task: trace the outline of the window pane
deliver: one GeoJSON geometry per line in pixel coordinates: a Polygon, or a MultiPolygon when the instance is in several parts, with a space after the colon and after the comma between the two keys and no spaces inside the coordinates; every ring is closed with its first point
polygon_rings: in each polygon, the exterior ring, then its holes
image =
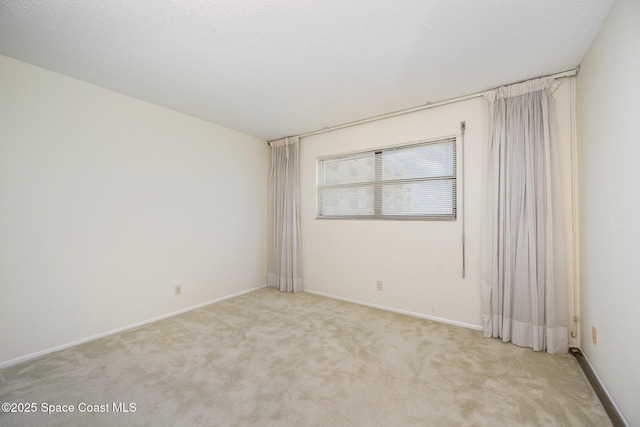
{"type": "Polygon", "coordinates": [[[375,178],[375,158],[374,153],[363,153],[357,155],[333,159],[328,159],[323,162],[323,185],[348,184],[366,182],[372,182],[375,178]]]}
{"type": "Polygon", "coordinates": [[[346,187],[328,189],[324,189],[321,195],[321,200],[320,215],[325,216],[340,216],[363,215],[373,215],[374,211],[374,195],[373,186],[361,186],[357,187],[346,187]]]}
{"type": "Polygon", "coordinates": [[[383,185],[382,197],[382,215],[417,216],[427,215],[438,216],[445,216],[453,214],[453,203],[455,191],[453,180],[435,180],[409,183],[395,184],[387,184],[383,185]]]}
{"type": "Polygon", "coordinates": [[[428,141],[402,146],[375,150],[354,154],[337,156],[318,160],[318,185],[317,216],[326,218],[337,217],[369,218],[456,219],[456,139],[452,137],[434,141],[428,141]]]}
{"type": "Polygon", "coordinates": [[[431,144],[402,148],[402,147],[382,152],[382,180],[404,179],[427,178],[443,176],[450,176],[454,175],[454,147],[453,142],[431,144]]]}

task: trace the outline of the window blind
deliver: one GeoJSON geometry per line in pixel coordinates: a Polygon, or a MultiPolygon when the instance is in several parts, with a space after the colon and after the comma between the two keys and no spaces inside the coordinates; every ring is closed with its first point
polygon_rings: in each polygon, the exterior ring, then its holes
{"type": "Polygon", "coordinates": [[[456,137],[402,146],[323,158],[317,161],[317,218],[414,219],[452,220],[456,218],[456,137]]]}

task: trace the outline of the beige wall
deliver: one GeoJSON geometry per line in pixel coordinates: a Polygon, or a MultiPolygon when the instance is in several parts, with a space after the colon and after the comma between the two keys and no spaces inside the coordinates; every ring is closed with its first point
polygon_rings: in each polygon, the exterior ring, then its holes
{"type": "Polygon", "coordinates": [[[640,4],[637,0],[618,0],[583,60],[578,78],[577,118],[578,128],[580,179],[580,274],[582,294],[582,349],[595,370],[630,425],[640,425],[640,322],[638,318],[638,304],[640,300],[640,288],[637,268],[640,262],[640,197],[638,192],[640,180],[640,140],[638,129],[640,109],[640,4]],[[597,346],[591,341],[592,327],[596,327],[598,335],[597,346]]]}
{"type": "Polygon", "coordinates": [[[0,57],[0,361],[2,363],[266,284],[265,220],[269,151],[265,141],[4,57],[0,57]],[[174,285],[183,285],[183,296],[174,297],[174,285]]]}
{"type": "MultiPolygon", "coordinates": [[[[486,110],[483,98],[475,98],[466,101],[303,138],[301,144],[301,174],[303,273],[305,290],[409,312],[465,326],[481,327],[479,277],[480,231],[486,110]],[[315,220],[315,160],[320,156],[363,150],[460,133],[460,121],[466,121],[465,151],[466,279],[462,279],[462,222],[342,220],[315,220]],[[384,280],[384,292],[376,291],[376,280],[384,280]]],[[[556,103],[560,153],[562,160],[566,226],[571,231],[571,79],[566,78],[553,95],[556,103]]],[[[572,237],[567,235],[567,250],[569,266],[572,260],[572,237]]],[[[571,294],[571,276],[567,285],[571,294]]],[[[569,303],[572,308],[572,296],[569,303]]]]}

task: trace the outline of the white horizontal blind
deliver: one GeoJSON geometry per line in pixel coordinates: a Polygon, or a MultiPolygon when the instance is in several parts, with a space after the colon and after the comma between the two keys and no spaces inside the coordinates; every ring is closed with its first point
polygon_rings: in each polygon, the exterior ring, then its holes
{"type": "Polygon", "coordinates": [[[317,214],[318,218],[418,219],[446,219],[451,220],[456,218],[456,137],[385,149],[328,158],[318,160],[318,173],[317,214]]]}

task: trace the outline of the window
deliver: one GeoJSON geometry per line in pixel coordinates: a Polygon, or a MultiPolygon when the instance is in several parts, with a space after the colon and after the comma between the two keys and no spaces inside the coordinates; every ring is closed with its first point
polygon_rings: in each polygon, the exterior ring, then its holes
{"type": "Polygon", "coordinates": [[[320,158],[317,162],[317,218],[403,219],[456,220],[456,138],[452,137],[433,141],[425,141],[414,144],[351,154],[320,158]]]}

